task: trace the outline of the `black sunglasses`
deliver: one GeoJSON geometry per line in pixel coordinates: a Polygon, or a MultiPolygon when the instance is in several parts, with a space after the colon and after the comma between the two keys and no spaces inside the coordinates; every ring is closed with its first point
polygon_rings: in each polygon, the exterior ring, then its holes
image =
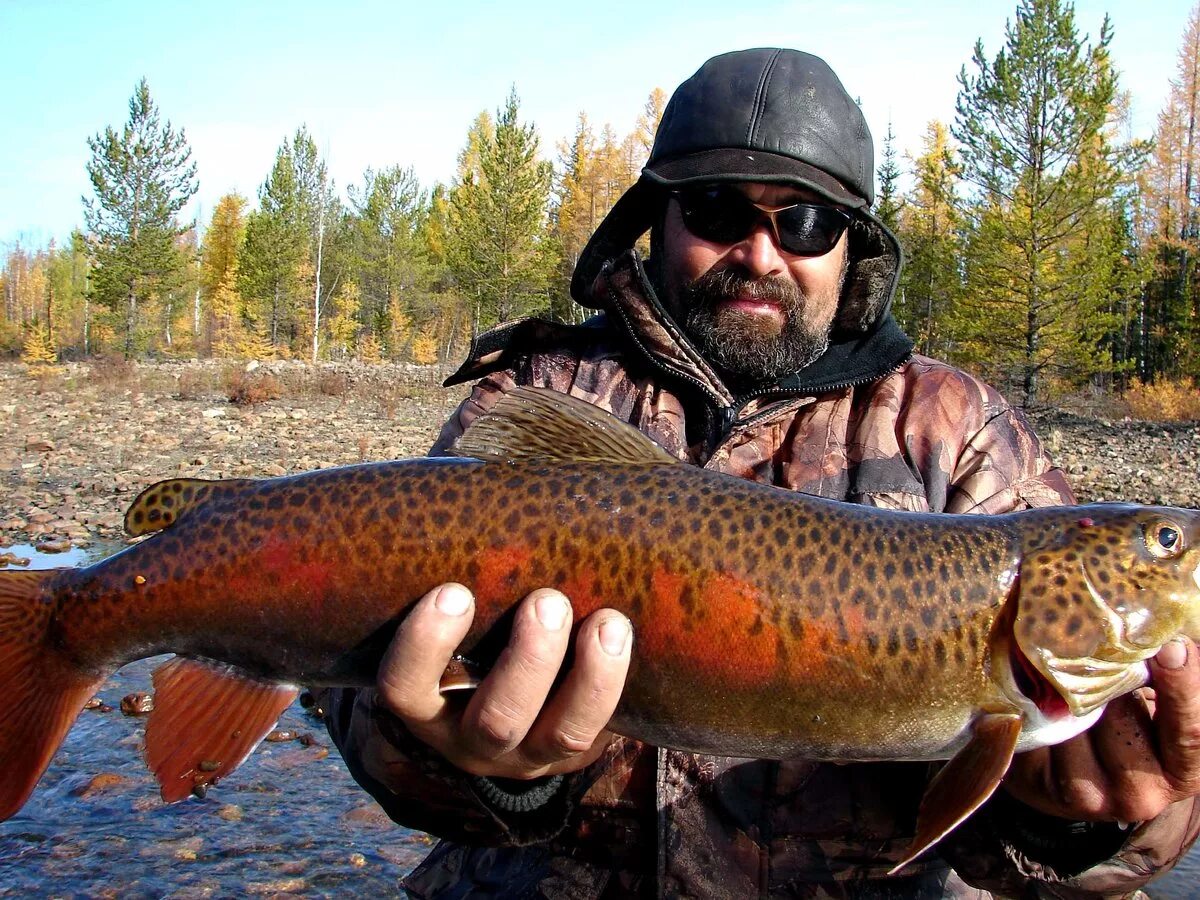
{"type": "Polygon", "coordinates": [[[712,186],[704,188],[679,190],[672,192],[679,205],[684,225],[694,235],[704,240],[726,244],[738,243],[752,233],[764,218],[769,222],[778,247],[793,255],[812,256],[824,255],[833,249],[851,222],[850,214],[828,205],[798,203],[781,206],[771,206],[755,203],[734,187],[712,186]]]}

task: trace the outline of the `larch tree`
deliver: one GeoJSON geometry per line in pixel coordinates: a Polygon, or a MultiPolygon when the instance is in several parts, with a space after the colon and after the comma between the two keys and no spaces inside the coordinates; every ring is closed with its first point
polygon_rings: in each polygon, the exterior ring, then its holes
{"type": "Polygon", "coordinates": [[[243,327],[244,303],[238,287],[240,258],[246,237],[246,199],[235,192],[219,198],[201,247],[200,287],[203,316],[203,333],[196,338],[208,352],[223,356],[239,353],[244,341],[243,327]]]}
{"type": "Polygon", "coordinates": [[[1160,375],[1197,377],[1200,373],[1200,353],[1195,348],[1200,335],[1200,287],[1197,283],[1197,256],[1200,252],[1200,225],[1197,214],[1197,181],[1200,177],[1200,8],[1200,3],[1191,12],[1179,50],[1177,67],[1164,108],[1159,112],[1153,151],[1142,174],[1141,191],[1146,213],[1143,227],[1146,253],[1154,263],[1143,293],[1138,340],[1141,347],[1140,377],[1148,381],[1160,375]]]}
{"type": "Polygon", "coordinates": [[[87,170],[95,197],[84,199],[85,219],[95,263],[92,284],[96,300],[113,312],[124,355],[131,357],[141,344],[145,303],[179,276],[188,263],[176,240],[187,230],[180,227],[176,217],[197,189],[196,170],[185,135],[162,120],[144,77],[137,85],[129,102],[129,118],[120,133],[111,127],[87,140],[91,155],[87,170]]]}
{"type": "Polygon", "coordinates": [[[961,219],[958,209],[961,168],[946,125],[935,119],[927,124],[920,154],[911,160],[912,184],[901,209],[899,231],[903,239],[907,262],[901,276],[901,302],[897,304],[897,317],[924,353],[939,356],[948,355],[951,351],[953,329],[951,320],[962,291],[959,261],[962,251],[961,219]]]}
{"type": "Polygon", "coordinates": [[[966,302],[974,306],[968,339],[988,344],[988,360],[981,361],[990,376],[1010,383],[1028,406],[1038,398],[1046,372],[1077,382],[1108,364],[1100,341],[1111,325],[1095,289],[1077,280],[1078,269],[1068,263],[1077,238],[1092,225],[1097,205],[1110,203],[1120,180],[1119,172],[1135,163],[1129,149],[1111,145],[1105,129],[1116,95],[1116,77],[1107,54],[1113,31],[1106,17],[1097,42],[1089,44],[1077,34],[1073,8],[1057,0],[1021,0],[1014,19],[1007,24],[1005,47],[990,61],[978,41],[972,63],[974,73],[962,70],[953,133],[960,146],[964,177],[971,189],[968,206],[970,241],[966,263],[966,302]]]}

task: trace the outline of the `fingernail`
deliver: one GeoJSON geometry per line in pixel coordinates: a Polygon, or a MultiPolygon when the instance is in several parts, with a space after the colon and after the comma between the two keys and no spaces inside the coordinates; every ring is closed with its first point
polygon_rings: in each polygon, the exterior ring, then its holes
{"type": "Polygon", "coordinates": [[[628,622],[623,618],[615,617],[607,620],[600,626],[599,633],[600,642],[604,650],[611,655],[620,656],[624,654],[628,646],[631,631],[628,622]]]}
{"type": "Polygon", "coordinates": [[[562,628],[567,618],[568,610],[565,599],[559,595],[550,594],[539,597],[535,604],[537,619],[547,630],[556,631],[562,628]]]}
{"type": "Polygon", "coordinates": [[[1156,661],[1159,666],[1169,670],[1182,668],[1187,661],[1188,655],[1187,643],[1183,639],[1176,638],[1164,645],[1156,656],[1156,661]]]}
{"type": "Polygon", "coordinates": [[[442,613],[449,616],[460,616],[466,613],[472,604],[472,596],[468,590],[460,585],[447,585],[440,590],[435,600],[435,606],[442,613]]]}

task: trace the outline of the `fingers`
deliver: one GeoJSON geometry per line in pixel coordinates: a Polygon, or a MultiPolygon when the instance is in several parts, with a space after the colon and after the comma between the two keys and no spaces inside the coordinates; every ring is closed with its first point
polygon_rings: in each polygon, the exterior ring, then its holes
{"type": "Polygon", "coordinates": [[[631,657],[632,634],[628,620],[614,610],[601,610],[589,617],[582,625],[577,636],[574,665],[532,728],[523,748],[523,755],[533,763],[544,765],[553,771],[559,764],[592,750],[613,715],[622,692],[631,657]]]}
{"type": "Polygon", "coordinates": [[[1165,645],[1150,665],[1156,696],[1155,724],[1163,773],[1176,793],[1183,797],[1200,791],[1200,656],[1194,643],[1186,638],[1180,638],[1165,645]]]}
{"type": "Polygon", "coordinates": [[[534,592],[518,607],[509,644],[469,703],[462,720],[465,749],[472,756],[493,760],[513,750],[524,739],[540,712],[562,665],[569,644],[572,610],[566,598],[559,592],[547,589],[534,592]]]}
{"type": "Polygon", "coordinates": [[[441,676],[469,629],[473,616],[473,597],[464,586],[452,583],[440,586],[424,596],[402,622],[382,660],[377,675],[377,685],[381,702],[411,727],[432,724],[443,715],[447,702],[438,689],[441,676]]]}

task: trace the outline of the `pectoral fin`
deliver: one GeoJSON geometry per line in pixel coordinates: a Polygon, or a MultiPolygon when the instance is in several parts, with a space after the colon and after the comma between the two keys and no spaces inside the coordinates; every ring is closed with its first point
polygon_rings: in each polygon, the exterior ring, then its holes
{"type": "Polygon", "coordinates": [[[889,874],[894,874],[931,847],[979,808],[992,794],[1009,768],[1022,727],[1022,716],[1015,714],[983,714],[974,723],[970,740],[941,770],[927,788],[918,813],[917,832],[902,861],[893,868],[889,874]]]}
{"type": "Polygon", "coordinates": [[[486,673],[485,669],[466,657],[456,655],[449,663],[440,679],[439,690],[442,694],[462,690],[473,690],[480,685],[486,673]]]}

